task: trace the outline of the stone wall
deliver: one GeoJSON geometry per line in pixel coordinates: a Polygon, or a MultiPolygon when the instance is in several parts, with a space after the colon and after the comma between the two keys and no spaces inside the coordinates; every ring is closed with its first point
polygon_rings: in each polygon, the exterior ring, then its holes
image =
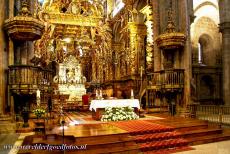
{"type": "Polygon", "coordinates": [[[200,43],[202,47],[202,58],[203,62],[202,63],[209,66],[215,66],[217,62],[216,58],[221,55],[221,34],[219,33],[219,29],[218,27],[213,20],[207,17],[200,17],[194,24],[194,28],[192,32],[192,39],[193,57],[196,63],[197,61],[198,63],[198,43],[200,43]]]}

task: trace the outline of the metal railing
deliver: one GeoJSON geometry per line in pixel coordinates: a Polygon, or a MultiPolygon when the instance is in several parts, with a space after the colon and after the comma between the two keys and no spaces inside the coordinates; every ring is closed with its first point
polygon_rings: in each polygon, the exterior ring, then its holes
{"type": "Polygon", "coordinates": [[[208,121],[219,125],[220,126],[225,125],[230,126],[230,106],[224,106],[210,105],[206,105],[192,104],[188,106],[190,111],[191,117],[203,120],[207,120],[208,121]]]}

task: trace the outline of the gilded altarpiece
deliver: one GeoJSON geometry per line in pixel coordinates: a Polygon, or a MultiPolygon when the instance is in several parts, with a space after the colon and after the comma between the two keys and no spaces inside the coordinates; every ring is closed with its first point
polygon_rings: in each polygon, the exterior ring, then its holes
{"type": "Polygon", "coordinates": [[[129,22],[128,25],[130,41],[130,51],[129,56],[130,54],[129,60],[130,66],[129,64],[128,74],[130,75],[134,75],[140,72],[139,71],[139,70],[142,64],[140,64],[140,56],[143,54],[144,50],[144,39],[146,35],[146,26],[141,24],[138,24],[133,22],[129,22]]]}

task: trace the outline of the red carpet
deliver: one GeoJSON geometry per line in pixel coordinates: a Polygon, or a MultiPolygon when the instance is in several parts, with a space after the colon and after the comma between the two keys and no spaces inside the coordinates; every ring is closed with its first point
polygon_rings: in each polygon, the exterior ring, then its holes
{"type": "Polygon", "coordinates": [[[152,133],[163,132],[175,130],[174,129],[173,127],[165,126],[159,124],[155,124],[147,121],[141,120],[132,120],[130,121],[124,121],[114,122],[108,123],[127,131],[132,135],[136,135],[152,133]]]}
{"type": "Polygon", "coordinates": [[[108,123],[114,126],[118,127],[129,132],[134,138],[135,141],[139,146],[142,152],[147,153],[156,153],[167,154],[176,152],[180,151],[189,150],[193,149],[188,146],[188,141],[182,138],[180,134],[181,133],[176,132],[173,127],[157,124],[143,120],[133,120],[129,121],[124,121],[114,122],[108,123]]]}
{"type": "MultiPolygon", "coordinates": [[[[170,126],[160,125],[162,124],[157,124],[152,121],[146,120],[131,120],[129,121],[108,122],[107,124],[115,126],[126,131],[132,136],[133,136],[133,140],[139,145],[141,151],[145,153],[153,153],[166,154],[178,152],[180,151],[191,150],[192,148],[188,146],[188,141],[182,138],[180,133],[176,132],[174,128],[170,126]]],[[[64,114],[66,115],[66,116],[69,120],[70,121],[78,119],[82,119],[88,121],[94,121],[89,113],[75,112],[69,112],[64,114]]]]}

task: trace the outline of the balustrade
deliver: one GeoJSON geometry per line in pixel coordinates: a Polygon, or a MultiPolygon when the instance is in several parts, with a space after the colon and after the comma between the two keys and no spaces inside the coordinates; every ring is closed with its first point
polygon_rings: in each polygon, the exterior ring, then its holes
{"type": "Polygon", "coordinates": [[[15,65],[13,66],[9,66],[9,70],[8,74],[9,80],[8,84],[9,84],[11,90],[15,92],[34,93],[37,89],[44,90],[48,90],[49,86],[51,86],[52,78],[52,72],[49,70],[44,69],[40,67],[25,65],[15,65]]]}
{"type": "Polygon", "coordinates": [[[184,70],[182,69],[175,69],[171,70],[164,70],[152,73],[153,74],[148,74],[148,78],[149,84],[148,84],[151,89],[174,89],[183,88],[184,84],[184,70]]]}

